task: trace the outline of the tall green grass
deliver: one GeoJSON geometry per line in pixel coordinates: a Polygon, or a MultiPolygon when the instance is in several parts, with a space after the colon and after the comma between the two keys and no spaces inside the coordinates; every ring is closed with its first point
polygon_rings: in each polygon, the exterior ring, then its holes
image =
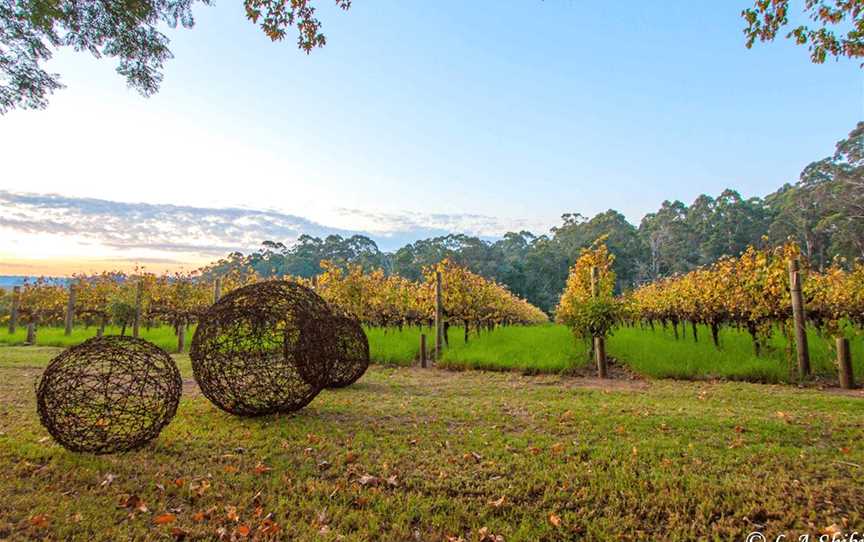
{"type": "MultiPolygon", "coordinates": [[[[607,350],[610,355],[621,360],[639,373],[658,378],[700,379],[719,378],[773,383],[795,381],[794,351],[789,350],[787,342],[780,331],[776,332],[757,358],[750,335],[745,331],[732,328],[722,328],[719,335],[720,348],[714,347],[708,326],[697,326],[698,342],[694,342],[689,324],[686,335],[676,340],[672,329],[658,326],[654,329],[634,327],[624,327],[617,330],[607,342],[607,350]]],[[[815,375],[835,379],[837,372],[834,362],[833,339],[826,339],[811,329],[808,333],[808,338],[812,369],[815,375]]],[[[859,380],[864,376],[864,337],[851,335],[854,371],[859,380]]]]}
{"type": "MultiPolygon", "coordinates": [[[[97,326],[90,327],[75,327],[70,335],[66,337],[64,327],[41,327],[37,329],[36,342],[37,346],[45,346],[66,347],[78,344],[97,335],[97,326]]],[[[160,325],[152,328],[141,327],[140,337],[149,341],[169,352],[174,352],[177,348],[178,340],[171,326],[160,325]]],[[[0,344],[9,345],[26,345],[26,327],[19,327],[14,334],[9,334],[7,330],[0,330],[0,344]]],[[[117,326],[106,326],[105,335],[119,335],[122,329],[117,326]]],[[[193,325],[187,333],[186,339],[187,347],[191,342],[195,327],[193,325]]],[[[127,327],[126,334],[131,335],[131,327],[127,327]]]]}
{"type": "Polygon", "coordinates": [[[464,332],[462,328],[451,328],[449,346],[445,351],[439,367],[519,371],[525,373],[557,373],[583,366],[587,361],[587,351],[581,343],[577,344],[571,332],[563,326],[548,324],[535,326],[516,326],[498,327],[491,331],[484,331],[470,336],[468,342],[464,343],[464,332]]]}
{"type": "MultiPolygon", "coordinates": [[[[365,327],[370,347],[370,358],[375,362],[387,364],[407,366],[412,364],[419,358],[420,340],[421,329],[416,327],[406,327],[402,329],[390,328],[365,327]]],[[[431,351],[434,333],[429,328],[422,328],[422,332],[427,335],[428,347],[431,351]]]]}
{"type": "MultiPolygon", "coordinates": [[[[720,333],[720,350],[715,347],[705,326],[699,326],[699,341],[694,343],[689,326],[686,335],[676,340],[672,330],[656,326],[655,330],[636,327],[622,327],[607,340],[607,352],[642,375],[656,378],[705,379],[719,378],[774,383],[794,381],[794,360],[788,359],[786,339],[777,332],[758,358],[754,355],[752,341],[746,332],[724,327],[720,333]]],[[[548,324],[537,326],[509,326],[471,334],[466,345],[461,327],[451,327],[449,331],[449,347],[445,349],[438,366],[449,368],[518,371],[525,373],[559,373],[583,366],[589,360],[585,345],[574,340],[570,331],[564,326],[548,324]]],[[[429,352],[434,346],[434,332],[429,328],[406,327],[402,329],[366,328],[372,361],[379,363],[407,366],[416,363],[419,357],[419,333],[426,333],[429,352]]],[[[810,341],[811,363],[814,373],[825,378],[837,379],[832,342],[810,329],[808,336],[810,341]]],[[[75,328],[71,336],[66,337],[62,328],[45,327],[38,330],[36,345],[66,347],[96,335],[96,328],[75,328]]],[[[171,326],[141,329],[141,336],[169,352],[177,351],[177,339],[171,326]]],[[[854,372],[858,382],[864,381],[864,335],[850,335],[854,372]]],[[[19,345],[26,341],[26,329],[19,329],[13,336],[0,329],[0,344],[19,345]]],[[[119,328],[109,327],[105,334],[119,334],[119,328]]],[[[187,345],[191,344],[194,327],[187,335],[187,345]]]]}

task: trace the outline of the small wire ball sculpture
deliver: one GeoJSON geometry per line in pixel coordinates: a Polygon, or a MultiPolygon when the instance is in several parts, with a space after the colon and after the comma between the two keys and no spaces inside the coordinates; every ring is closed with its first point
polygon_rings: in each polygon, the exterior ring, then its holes
{"type": "Polygon", "coordinates": [[[366,371],[370,362],[369,342],[365,333],[359,322],[353,318],[337,315],[332,318],[333,322],[332,327],[335,333],[335,352],[333,362],[330,371],[330,379],[327,388],[340,388],[349,386],[358,380],[366,371]]]}
{"type": "Polygon", "coordinates": [[[142,446],[157,436],[175,415],[182,391],[182,380],[176,364],[168,354],[149,342],[131,337],[107,336],[93,338],[67,349],[52,360],[44,372],[37,386],[37,408],[41,423],[58,443],[71,451],[104,454],[129,451],[142,446]]]}
{"type": "Polygon", "coordinates": [[[312,290],[296,283],[285,281],[267,281],[252,284],[230,292],[209,308],[200,321],[193,338],[190,354],[194,376],[203,394],[218,407],[227,412],[238,415],[255,416],[281,412],[293,412],[306,406],[328,384],[335,342],[331,324],[331,312],[326,302],[312,290]]]}

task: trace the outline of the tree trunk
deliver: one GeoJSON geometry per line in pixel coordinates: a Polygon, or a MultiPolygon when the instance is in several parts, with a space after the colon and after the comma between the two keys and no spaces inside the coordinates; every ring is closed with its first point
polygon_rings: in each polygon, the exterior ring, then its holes
{"type": "Polygon", "coordinates": [[[757,333],[755,325],[748,323],[747,326],[748,332],[751,336],[753,342],[754,352],[756,357],[759,357],[761,353],[761,345],[757,333]]]}

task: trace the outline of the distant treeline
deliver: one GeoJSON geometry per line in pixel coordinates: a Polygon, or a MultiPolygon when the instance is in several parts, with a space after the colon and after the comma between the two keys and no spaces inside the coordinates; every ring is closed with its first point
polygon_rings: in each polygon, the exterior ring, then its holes
{"type": "Polygon", "coordinates": [[[686,272],[711,263],[726,255],[740,255],[748,246],[765,247],[795,239],[816,268],[822,268],[835,258],[864,259],[864,121],[837,145],[836,155],[808,164],[795,184],[787,184],[764,198],[743,199],[737,191],[727,189],[715,198],[703,194],[688,206],[680,201],[664,202],[659,210],[644,217],[638,227],[628,222],[622,214],[612,209],[589,219],[578,214],[563,214],[562,224],[552,229],[548,235],[535,235],[526,231],[508,233],[494,243],[470,236],[455,234],[417,241],[388,254],[380,251],[373,240],[359,235],[346,238],[336,235],[321,238],[304,236],[290,246],[274,241],[265,241],[261,249],[251,254],[234,253],[206,268],[205,273],[223,273],[234,267],[251,267],[264,277],[287,275],[311,277],[321,272],[320,261],[360,264],[369,269],[377,267],[412,280],[420,280],[422,268],[446,258],[507,286],[511,291],[548,312],[554,308],[565,285],[569,269],[582,250],[603,235],[614,258],[618,291],[663,277],[686,272]]]}

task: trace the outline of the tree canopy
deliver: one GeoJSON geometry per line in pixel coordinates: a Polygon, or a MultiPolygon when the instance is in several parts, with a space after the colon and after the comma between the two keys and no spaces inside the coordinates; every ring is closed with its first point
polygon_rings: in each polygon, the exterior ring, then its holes
{"type": "MultiPolygon", "coordinates": [[[[798,24],[791,27],[785,37],[809,48],[811,59],[814,63],[823,63],[829,57],[838,58],[842,57],[857,58],[864,57],[864,4],[861,0],[804,0],[803,5],[803,15],[810,20],[813,24],[798,24]]],[[[756,0],[753,7],[742,11],[742,15],[748,26],[744,31],[746,36],[746,45],[749,49],[757,41],[773,41],[782,29],[790,26],[790,0],[756,0]]]]}
{"type": "MultiPolygon", "coordinates": [[[[0,115],[14,108],[43,108],[47,106],[49,94],[63,87],[59,74],[47,71],[44,66],[56,48],[71,47],[77,51],[86,51],[98,58],[105,56],[118,59],[117,72],[126,79],[128,85],[144,96],[153,95],[161,84],[163,63],[172,57],[167,36],[158,29],[160,24],[190,28],[195,24],[192,9],[196,3],[209,5],[211,0],[0,0],[0,115]]],[[[247,17],[259,26],[272,41],[284,40],[290,27],[296,28],[298,47],[308,53],[326,43],[313,0],[244,0],[247,17]]],[[[337,6],[343,9],[350,8],[351,0],[335,0],[337,6]]]]}

